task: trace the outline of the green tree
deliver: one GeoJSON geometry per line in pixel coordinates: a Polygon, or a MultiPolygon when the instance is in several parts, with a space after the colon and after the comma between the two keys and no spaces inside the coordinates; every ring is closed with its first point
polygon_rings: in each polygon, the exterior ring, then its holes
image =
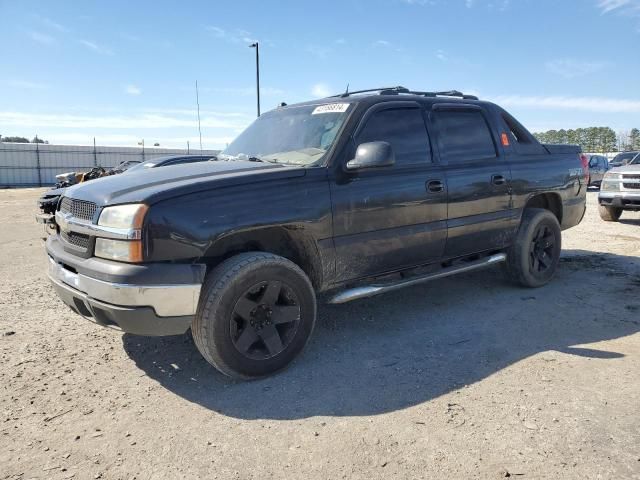
{"type": "Polygon", "coordinates": [[[638,128],[634,128],[629,132],[628,139],[628,143],[631,150],[640,150],[640,131],[638,128]]]}
{"type": "Polygon", "coordinates": [[[2,137],[2,142],[9,143],[29,143],[28,139],[24,137],[14,136],[11,136],[7,137],[2,137]]]}

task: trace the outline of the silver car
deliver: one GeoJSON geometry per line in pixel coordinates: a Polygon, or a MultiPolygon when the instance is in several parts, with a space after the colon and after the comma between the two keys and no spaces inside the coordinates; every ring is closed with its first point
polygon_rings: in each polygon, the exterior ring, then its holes
{"type": "Polygon", "coordinates": [[[598,196],[599,206],[599,212],[602,219],[606,221],[618,221],[623,211],[640,211],[640,154],[638,154],[628,163],[624,166],[613,168],[606,173],[602,181],[601,189],[598,196]]]}

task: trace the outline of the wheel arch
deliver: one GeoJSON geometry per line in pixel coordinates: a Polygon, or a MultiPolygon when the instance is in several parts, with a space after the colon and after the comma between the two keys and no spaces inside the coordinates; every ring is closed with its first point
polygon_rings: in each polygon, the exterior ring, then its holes
{"type": "Polygon", "coordinates": [[[523,211],[529,208],[538,208],[545,209],[551,212],[556,216],[558,223],[562,225],[563,217],[563,208],[562,199],[558,193],[547,192],[549,193],[540,193],[532,195],[527,201],[524,206],[523,211]]]}
{"type": "Polygon", "coordinates": [[[312,236],[301,227],[291,226],[278,226],[253,229],[237,232],[232,232],[221,237],[212,242],[203,257],[204,262],[211,268],[230,257],[245,252],[257,251],[275,254],[291,261],[300,267],[309,278],[315,290],[321,290],[324,281],[321,257],[318,247],[312,236]]]}

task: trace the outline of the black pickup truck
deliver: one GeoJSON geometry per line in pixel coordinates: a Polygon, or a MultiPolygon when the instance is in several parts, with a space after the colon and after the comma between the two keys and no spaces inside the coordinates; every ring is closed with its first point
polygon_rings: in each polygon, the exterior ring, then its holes
{"type": "Polygon", "coordinates": [[[69,188],[59,203],[55,216],[57,232],[46,240],[50,278],[59,297],[76,312],[102,325],[141,335],[175,335],[190,331],[201,354],[224,374],[245,379],[263,376],[285,367],[301,351],[311,335],[316,318],[316,293],[327,292],[328,302],[343,303],[438,278],[502,263],[509,278],[525,287],[539,287],[550,281],[558,265],[561,248],[561,230],[577,225],[584,215],[588,176],[587,160],[576,146],[542,145],[503,108],[459,92],[416,92],[396,87],[355,92],[279,108],[262,115],[220,154],[217,161],[175,166],[101,179],[69,188]]]}

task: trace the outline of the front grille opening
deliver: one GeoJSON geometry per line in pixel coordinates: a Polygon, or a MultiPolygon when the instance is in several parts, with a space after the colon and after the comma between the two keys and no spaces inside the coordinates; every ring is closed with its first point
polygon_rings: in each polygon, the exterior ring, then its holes
{"type": "Polygon", "coordinates": [[[91,312],[87,307],[82,300],[79,299],[74,297],[73,300],[74,304],[76,307],[78,312],[82,315],[86,317],[91,317],[93,316],[91,312]]]}
{"type": "Polygon", "coordinates": [[[70,213],[73,217],[89,221],[92,220],[97,209],[96,203],[64,197],[63,198],[60,203],[60,213],[70,213]]]}
{"type": "Polygon", "coordinates": [[[78,273],[76,269],[64,263],[61,263],[61,265],[64,269],[73,273],[76,274],[78,273]]]}
{"type": "Polygon", "coordinates": [[[74,232],[69,232],[61,231],[60,234],[64,241],[69,244],[82,249],[86,251],[89,247],[90,241],[90,237],[87,235],[74,232]]]}

